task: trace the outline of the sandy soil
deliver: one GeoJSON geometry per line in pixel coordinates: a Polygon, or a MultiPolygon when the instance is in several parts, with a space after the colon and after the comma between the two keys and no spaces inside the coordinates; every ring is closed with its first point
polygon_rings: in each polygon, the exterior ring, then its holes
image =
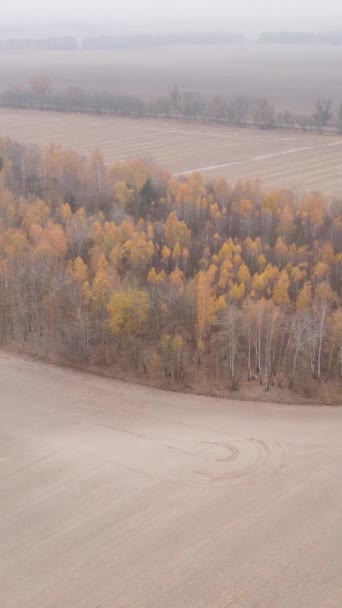
{"type": "Polygon", "coordinates": [[[177,174],[186,174],[196,170],[210,176],[223,176],[234,182],[241,178],[260,179],[266,187],[286,187],[297,191],[322,190],[326,195],[342,194],[342,137],[280,130],[268,131],[232,128],[219,125],[170,120],[129,118],[5,109],[0,108],[0,134],[24,143],[33,143],[44,147],[53,142],[64,147],[69,147],[86,154],[99,148],[108,162],[138,158],[153,162],[177,174]]]}
{"type": "Polygon", "coordinates": [[[0,607],[8,608],[340,608],[342,604],[342,409],[245,404],[169,393],[108,380],[23,359],[2,353],[0,357],[0,541],[0,607]]]}

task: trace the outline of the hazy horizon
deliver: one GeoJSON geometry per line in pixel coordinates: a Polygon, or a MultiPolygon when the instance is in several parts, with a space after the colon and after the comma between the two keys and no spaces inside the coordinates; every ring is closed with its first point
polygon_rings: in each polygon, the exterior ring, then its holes
{"type": "Polygon", "coordinates": [[[211,29],[246,32],[267,29],[310,29],[317,30],[342,28],[342,8],[337,0],[301,0],[300,4],[294,0],[280,0],[275,4],[270,0],[254,0],[252,8],[248,0],[240,0],[238,6],[230,0],[213,0],[209,3],[203,0],[156,0],[126,0],[123,8],[122,2],[105,0],[61,0],[58,4],[48,0],[16,0],[0,7],[0,30],[38,29],[37,31],[54,28],[69,31],[73,29],[104,32],[119,29],[130,31],[138,30],[153,31],[211,29]]]}

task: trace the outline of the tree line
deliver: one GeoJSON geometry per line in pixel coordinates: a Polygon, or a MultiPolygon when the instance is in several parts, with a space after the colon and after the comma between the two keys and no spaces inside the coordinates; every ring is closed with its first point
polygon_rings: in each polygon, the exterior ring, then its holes
{"type": "Polygon", "coordinates": [[[315,100],[311,114],[298,114],[288,110],[278,111],[266,98],[252,98],[241,95],[227,97],[218,95],[206,97],[197,92],[180,90],[176,85],[168,94],[156,98],[147,100],[140,96],[130,95],[119,95],[106,91],[88,92],[77,86],[71,86],[63,91],[56,91],[50,78],[46,76],[33,76],[29,88],[15,87],[0,94],[0,105],[9,107],[59,111],[64,112],[82,112],[144,117],[143,116],[213,121],[241,127],[252,126],[263,129],[280,128],[327,131],[342,133],[342,104],[336,107],[333,99],[329,97],[322,97],[315,100]]]}
{"type": "Polygon", "coordinates": [[[228,33],[202,32],[198,33],[178,34],[162,34],[106,35],[86,37],[82,41],[72,36],[62,36],[43,38],[11,38],[0,40],[0,50],[109,50],[120,48],[155,47],[170,45],[176,46],[181,45],[200,45],[231,44],[243,42],[243,35],[228,33]]]}
{"type": "Polygon", "coordinates": [[[275,386],[297,390],[323,382],[342,386],[342,210],[340,201],[327,202],[318,192],[299,196],[284,190],[264,191],[256,181],[239,181],[234,187],[223,179],[206,180],[199,174],[177,177],[138,160],[106,166],[99,150],[86,158],[53,145],[44,151],[0,139],[0,343],[32,351],[61,356],[65,361],[135,370],[135,375],[152,380],[167,378],[176,385],[188,386],[198,378],[206,378],[209,386],[222,386],[238,390],[241,383],[258,382],[268,392],[275,386]]]}
{"type": "Polygon", "coordinates": [[[274,31],[261,33],[259,37],[259,42],[265,44],[278,44],[301,45],[323,45],[342,46],[342,30],[335,30],[333,31],[324,32],[302,31],[274,31]]]}
{"type": "MultiPolygon", "coordinates": [[[[113,50],[120,48],[157,47],[168,45],[221,45],[242,43],[246,40],[242,34],[227,33],[204,32],[179,34],[175,33],[161,34],[123,34],[90,36],[80,39],[73,36],[58,36],[42,38],[9,38],[0,40],[0,50],[113,50]]],[[[276,31],[262,32],[258,38],[258,42],[262,44],[316,45],[327,45],[340,46],[342,42],[342,34],[340,30],[323,32],[303,31],[276,31]]]]}
{"type": "Polygon", "coordinates": [[[109,50],[118,48],[143,47],[177,46],[182,45],[186,46],[191,45],[207,45],[230,44],[242,43],[244,39],[242,35],[230,33],[203,32],[197,33],[189,33],[145,34],[123,35],[106,35],[87,37],[82,42],[82,48],[88,50],[109,50]]]}
{"type": "Polygon", "coordinates": [[[40,39],[18,38],[12,38],[4,40],[0,40],[0,50],[66,50],[77,50],[79,46],[77,40],[71,36],[66,36],[64,37],[51,37],[40,39]]]}

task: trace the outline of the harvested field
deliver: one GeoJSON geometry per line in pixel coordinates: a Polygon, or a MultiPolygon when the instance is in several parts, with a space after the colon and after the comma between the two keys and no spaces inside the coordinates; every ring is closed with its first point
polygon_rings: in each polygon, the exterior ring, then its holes
{"type": "Polygon", "coordinates": [[[0,109],[0,135],[10,137],[24,143],[35,143],[43,147],[52,142],[75,149],[81,153],[88,153],[97,148],[103,152],[108,162],[138,158],[156,163],[178,175],[198,170],[210,176],[222,175],[233,181],[243,177],[259,179],[268,187],[287,187],[298,191],[321,190],[327,195],[342,195],[342,137],[280,130],[264,131],[249,129],[237,129],[219,125],[157,119],[141,119],[75,114],[63,114],[25,110],[0,109]]]}
{"type": "Polygon", "coordinates": [[[88,90],[108,90],[119,95],[137,95],[151,98],[168,93],[176,84],[183,90],[198,92],[205,96],[225,95],[232,96],[241,94],[253,97],[266,97],[280,110],[286,108],[308,114],[313,111],[313,103],[319,97],[333,97],[337,103],[342,102],[342,81],[339,77],[342,55],[342,47],[319,47],[283,45],[264,45],[248,43],[228,45],[198,45],[121,49],[105,51],[0,51],[0,92],[14,86],[27,86],[33,75],[45,74],[51,77],[57,91],[74,84],[88,90]]]}
{"type": "Polygon", "coordinates": [[[130,385],[22,359],[4,353],[0,355],[1,408],[0,457],[1,549],[0,608],[254,608],[340,608],[342,604],[342,484],[342,410],[338,408],[281,406],[231,402],[171,393],[130,385]]]}

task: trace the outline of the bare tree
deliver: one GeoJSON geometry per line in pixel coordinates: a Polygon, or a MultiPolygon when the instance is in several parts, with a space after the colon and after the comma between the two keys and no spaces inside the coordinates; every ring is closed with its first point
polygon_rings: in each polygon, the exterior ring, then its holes
{"type": "Polygon", "coordinates": [[[339,133],[342,133],[342,104],[340,104],[337,114],[336,119],[336,126],[339,133]]]}
{"type": "Polygon", "coordinates": [[[237,369],[237,361],[239,350],[239,346],[243,331],[243,319],[241,311],[235,306],[229,306],[224,312],[218,323],[219,330],[217,336],[218,344],[220,345],[223,356],[228,362],[230,381],[231,387],[234,391],[238,386],[237,369]]]}
{"type": "Polygon", "coordinates": [[[274,126],[275,116],[275,111],[273,105],[264,98],[259,98],[254,100],[253,107],[253,115],[254,123],[258,126],[262,128],[270,128],[274,126]]]}
{"type": "Polygon", "coordinates": [[[314,303],[313,312],[313,318],[315,326],[317,339],[317,352],[315,360],[314,377],[319,381],[321,380],[322,366],[322,362],[323,344],[326,336],[327,326],[327,320],[331,307],[332,301],[317,298],[314,303]]]}
{"type": "Polygon", "coordinates": [[[227,108],[227,114],[229,122],[241,126],[246,124],[248,116],[251,106],[251,100],[246,97],[242,96],[237,96],[232,99],[227,108]]]}
{"type": "Polygon", "coordinates": [[[292,390],[294,383],[297,368],[299,356],[307,343],[310,337],[312,329],[312,320],[309,312],[305,311],[298,311],[292,316],[291,332],[291,336],[293,347],[293,351],[292,368],[290,373],[289,386],[292,390]]]}
{"type": "Polygon", "coordinates": [[[313,115],[313,119],[316,126],[320,129],[325,127],[329,122],[333,116],[333,110],[332,112],[333,104],[333,98],[320,98],[315,101],[315,111],[313,115]]]}
{"type": "Polygon", "coordinates": [[[38,102],[41,109],[46,108],[48,96],[51,95],[53,88],[51,79],[46,76],[37,75],[39,76],[34,76],[31,80],[31,88],[33,96],[38,102]]]}

